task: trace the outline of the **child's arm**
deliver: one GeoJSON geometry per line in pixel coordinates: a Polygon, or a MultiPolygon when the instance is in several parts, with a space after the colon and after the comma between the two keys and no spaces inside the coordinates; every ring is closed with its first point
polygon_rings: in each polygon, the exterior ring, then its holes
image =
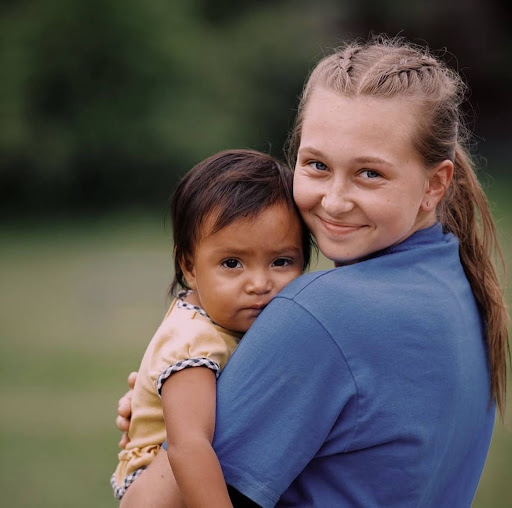
{"type": "Polygon", "coordinates": [[[211,445],[215,427],[216,381],[214,372],[204,367],[187,368],[172,375],[164,383],[161,391],[163,408],[168,440],[168,455],[170,464],[185,503],[188,508],[201,507],[232,507],[219,461],[211,445]]]}

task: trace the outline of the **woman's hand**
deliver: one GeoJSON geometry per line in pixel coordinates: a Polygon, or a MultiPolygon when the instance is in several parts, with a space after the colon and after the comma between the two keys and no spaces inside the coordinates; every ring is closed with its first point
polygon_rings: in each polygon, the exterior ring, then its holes
{"type": "Polygon", "coordinates": [[[128,377],[129,391],[120,398],[118,404],[118,415],[116,419],[116,425],[123,433],[122,437],[119,443],[119,448],[125,448],[130,440],[127,433],[129,429],[131,416],[131,406],[133,390],[137,376],[137,372],[131,372],[128,377]]]}

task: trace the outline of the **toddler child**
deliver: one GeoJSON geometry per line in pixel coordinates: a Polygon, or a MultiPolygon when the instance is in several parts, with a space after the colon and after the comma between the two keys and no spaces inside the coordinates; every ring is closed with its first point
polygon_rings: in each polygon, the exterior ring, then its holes
{"type": "Polygon", "coordinates": [[[219,463],[211,445],[215,423],[216,379],[235,349],[242,336],[273,297],[286,285],[301,274],[310,261],[311,238],[294,205],[292,194],[292,171],[268,155],[249,150],[229,150],[213,155],[193,168],[178,185],[170,203],[173,229],[175,277],[170,292],[173,297],[169,310],[146,350],[141,363],[133,395],[129,443],[119,454],[119,463],[111,481],[115,497],[121,499],[128,488],[152,461],[167,438],[168,456],[181,496],[176,502],[200,506],[229,505],[229,497],[219,463]]]}

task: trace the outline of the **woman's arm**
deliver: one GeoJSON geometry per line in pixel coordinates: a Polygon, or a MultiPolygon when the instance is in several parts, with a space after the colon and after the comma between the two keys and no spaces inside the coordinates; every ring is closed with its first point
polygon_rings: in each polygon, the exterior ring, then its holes
{"type": "MultiPolygon", "coordinates": [[[[326,441],[335,425],[339,433],[334,439],[336,452],[349,446],[355,430],[355,411],[342,411],[348,403],[350,408],[356,407],[357,393],[352,375],[338,345],[317,318],[294,301],[284,297],[277,297],[270,303],[244,336],[219,378],[217,387],[216,430],[213,445],[223,469],[226,482],[254,502],[265,507],[273,507],[318,453],[328,455],[333,450],[326,441]]],[[[308,483],[301,483],[293,492],[300,497],[285,498],[282,504],[308,505],[308,483]]],[[[339,313],[337,302],[332,306],[339,313]]]]}
{"type": "Polygon", "coordinates": [[[211,444],[215,428],[216,384],[215,374],[209,369],[202,367],[186,368],[172,375],[162,386],[162,401],[168,441],[168,458],[185,504],[188,508],[199,507],[232,507],[219,462],[211,444]]]}
{"type": "Polygon", "coordinates": [[[166,451],[162,448],[158,454],[147,468],[127,490],[122,499],[120,504],[120,508],[185,508],[181,494],[169,464],[166,451]]]}
{"type": "MultiPolygon", "coordinates": [[[[119,508],[185,508],[184,502],[169,464],[166,450],[162,448],[150,465],[138,479],[132,484],[123,497],[119,508]]],[[[235,508],[256,508],[259,506],[232,487],[228,486],[228,490],[231,502],[235,508]]]]}

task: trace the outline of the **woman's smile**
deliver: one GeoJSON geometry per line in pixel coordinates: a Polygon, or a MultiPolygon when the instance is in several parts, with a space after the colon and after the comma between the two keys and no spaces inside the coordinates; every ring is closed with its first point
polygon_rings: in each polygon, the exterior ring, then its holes
{"type": "Polygon", "coordinates": [[[359,232],[367,226],[364,225],[354,224],[343,222],[337,222],[333,220],[325,218],[319,215],[316,216],[320,222],[327,231],[329,233],[333,236],[338,237],[343,237],[351,234],[359,232]]]}
{"type": "Polygon", "coordinates": [[[365,97],[345,97],[331,91],[320,88],[314,90],[306,106],[294,179],[294,198],[304,220],[314,236],[321,251],[337,264],[352,263],[390,246],[399,243],[416,231],[432,225],[436,221],[435,213],[426,211],[424,205],[429,184],[427,170],[419,157],[408,132],[395,126],[407,126],[415,107],[407,102],[388,99],[372,99],[365,97]]]}

